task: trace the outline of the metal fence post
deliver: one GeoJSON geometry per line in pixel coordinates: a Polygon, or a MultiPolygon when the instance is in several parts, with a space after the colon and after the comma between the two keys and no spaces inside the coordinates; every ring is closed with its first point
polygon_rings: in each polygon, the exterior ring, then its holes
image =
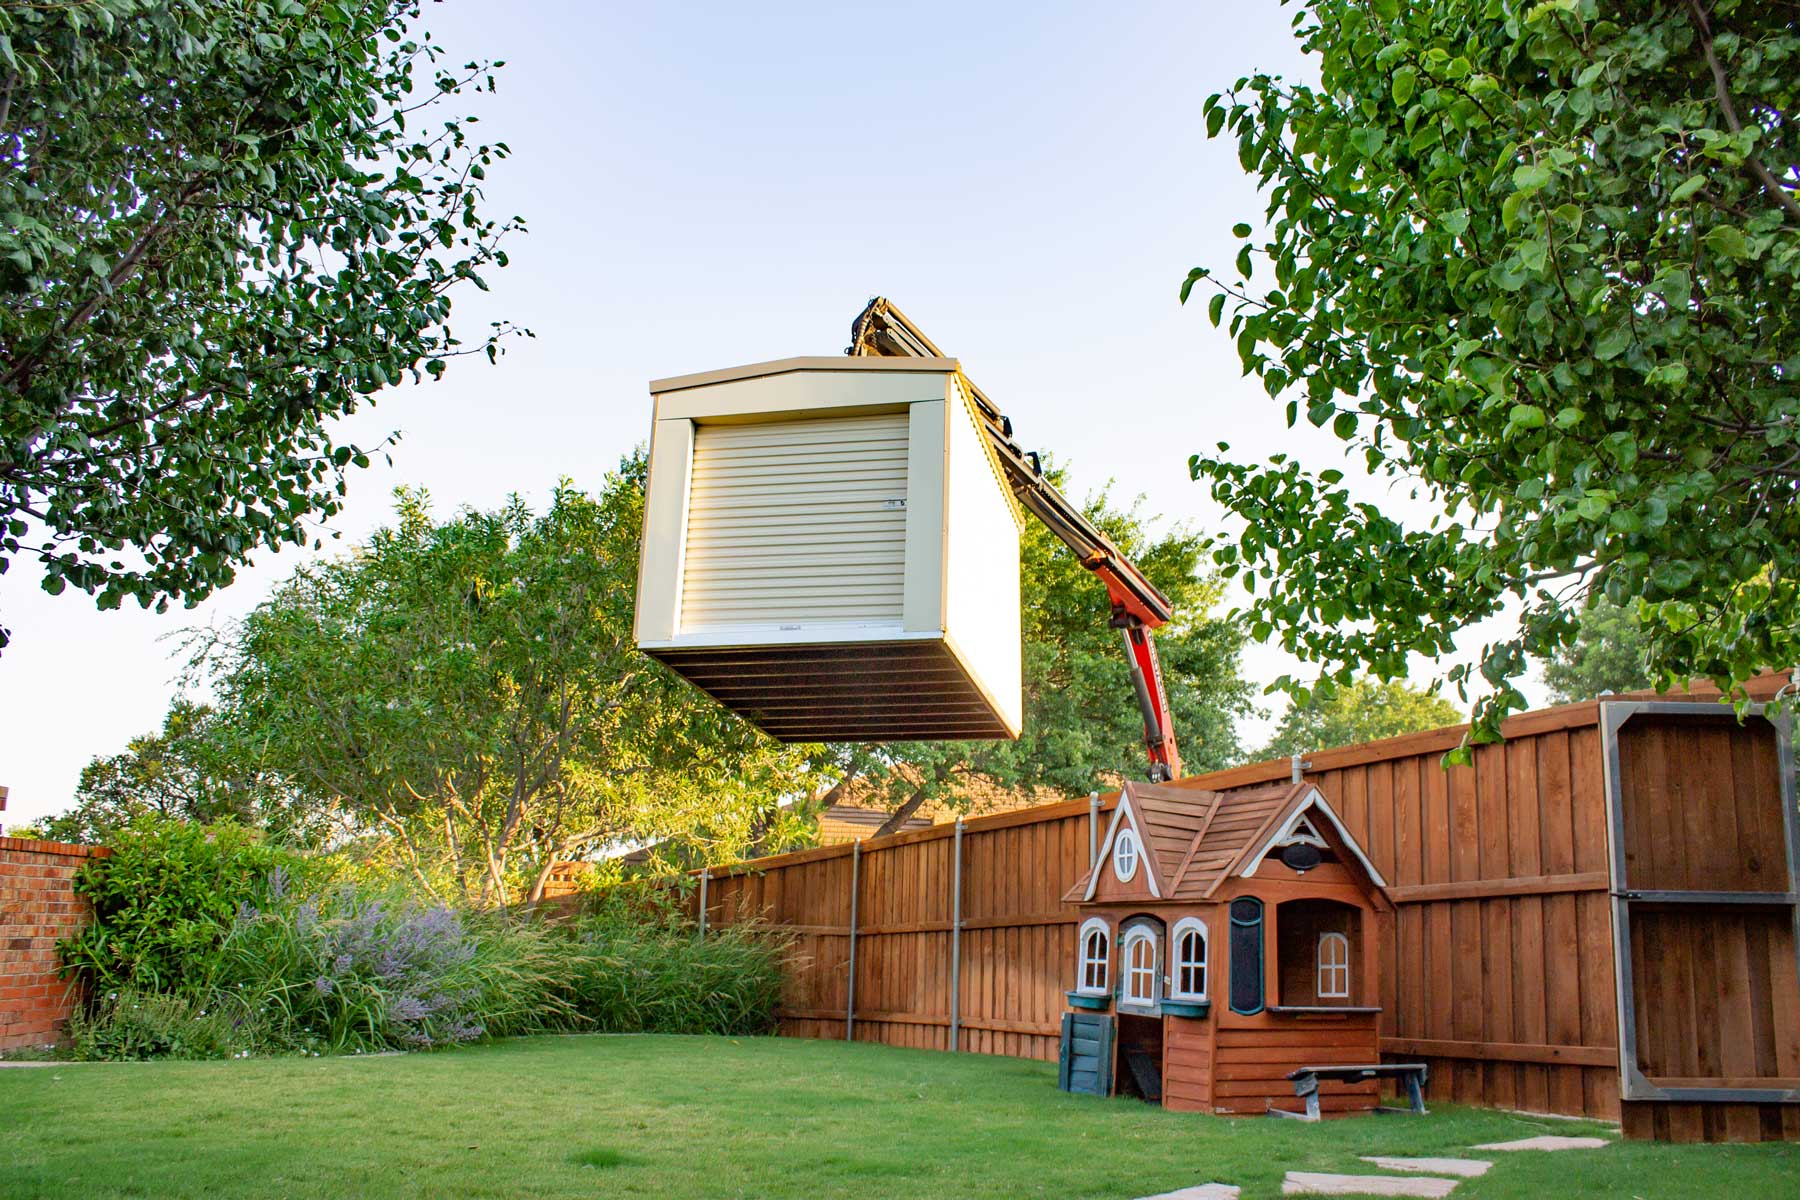
{"type": "Polygon", "coordinates": [[[861,847],[861,840],[853,842],[850,907],[846,1026],[845,1041],[853,1040],[855,1001],[856,970],[857,922],[861,847]]]}
{"type": "Polygon", "coordinates": [[[703,867],[700,878],[698,920],[698,934],[701,941],[705,937],[707,926],[708,884],[710,867],[703,867]]]}
{"type": "Polygon", "coordinates": [[[962,817],[958,816],[955,823],[953,843],[953,906],[951,932],[951,944],[950,1051],[960,1051],[960,946],[962,927],[962,878],[964,826],[962,817]]]}
{"type": "Polygon", "coordinates": [[[1089,816],[1089,860],[1090,870],[1094,867],[1097,859],[1098,847],[1099,793],[1095,791],[1090,793],[1089,816]]]}

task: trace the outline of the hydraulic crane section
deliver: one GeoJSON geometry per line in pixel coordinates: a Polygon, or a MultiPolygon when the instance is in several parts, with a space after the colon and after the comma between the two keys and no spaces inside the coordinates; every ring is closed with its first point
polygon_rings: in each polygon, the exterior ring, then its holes
{"type": "MultiPolygon", "coordinates": [[[[1169,601],[1122,552],[1044,477],[1037,454],[1023,451],[1014,439],[1010,420],[971,382],[965,379],[985,430],[1017,500],[1057,535],[1106,586],[1112,610],[1111,624],[1122,631],[1134,688],[1143,718],[1151,782],[1163,782],[1181,776],[1181,765],[1152,631],[1170,620],[1174,612],[1169,601]]],[[[876,297],[859,314],[852,326],[851,356],[947,357],[886,298],[876,297]]]]}

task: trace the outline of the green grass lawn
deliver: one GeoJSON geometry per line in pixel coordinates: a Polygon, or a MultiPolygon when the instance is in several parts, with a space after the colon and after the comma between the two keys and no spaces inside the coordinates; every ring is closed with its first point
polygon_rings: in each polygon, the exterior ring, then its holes
{"type": "MultiPolygon", "coordinates": [[[[1137,1102],[1062,1095],[1049,1064],[807,1040],[583,1036],[524,1039],[481,1047],[386,1058],[59,1066],[0,1070],[0,1195],[8,1197],[658,1197],[857,1197],[1136,1197],[1212,1180],[1243,1184],[1245,1200],[1278,1196],[1285,1169],[1365,1171],[1357,1154],[1458,1154],[1474,1143],[1542,1133],[1611,1132],[1602,1127],[1441,1106],[1429,1118],[1369,1117],[1316,1124],[1165,1113],[1137,1102]]],[[[1506,1197],[1768,1197],[1800,1195],[1800,1148],[1619,1145],[1588,1152],[1500,1155],[1492,1172],[1459,1188],[1457,1200],[1506,1197]]]]}

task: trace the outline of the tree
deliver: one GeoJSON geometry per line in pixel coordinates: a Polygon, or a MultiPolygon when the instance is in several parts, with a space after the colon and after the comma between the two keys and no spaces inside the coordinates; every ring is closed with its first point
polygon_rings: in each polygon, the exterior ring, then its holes
{"type": "Polygon", "coordinates": [[[1544,667],[1544,678],[1555,703],[1569,703],[1591,699],[1605,692],[1620,693],[1651,688],[1654,681],[1647,666],[1647,649],[1640,621],[1632,608],[1613,604],[1602,597],[1579,615],[1577,633],[1572,643],[1563,647],[1544,667]]]}
{"type": "Polygon", "coordinates": [[[493,90],[488,63],[447,70],[428,34],[414,35],[420,0],[245,0],[200,4],[163,0],[89,0],[34,5],[6,0],[0,13],[0,431],[0,571],[21,553],[35,557],[52,594],[73,583],[110,609],[130,595],[146,606],[196,602],[227,582],[255,548],[307,543],[314,525],[339,511],[349,468],[368,465],[364,449],[338,441],[328,425],[407,377],[437,376],[457,353],[497,354],[503,326],[464,346],[449,329],[452,290],[505,260],[501,238],[521,224],[484,215],[480,180],[507,147],[471,139],[470,118],[436,112],[456,96],[493,90]]]}
{"type": "MultiPolygon", "coordinates": [[[[178,698],[166,715],[160,731],[132,738],[121,753],[92,759],[81,772],[72,809],[41,822],[43,836],[62,841],[98,843],[143,815],[207,824],[230,821],[256,826],[265,824],[265,812],[278,823],[292,812],[270,790],[269,781],[238,771],[215,740],[217,718],[213,708],[178,698]]],[[[301,830],[279,828],[284,840],[300,840],[301,830]]]]}
{"type": "Polygon", "coordinates": [[[439,524],[423,492],[400,492],[398,524],[375,533],[355,555],[303,568],[216,647],[205,648],[234,752],[245,765],[275,773],[308,803],[337,816],[348,835],[375,838],[377,855],[402,867],[423,887],[490,905],[537,899],[554,864],[618,842],[680,838],[700,843],[703,857],[731,857],[781,819],[780,801],[812,787],[805,754],[769,740],[634,648],[632,610],[643,509],[644,457],[639,453],[609,475],[598,498],[563,483],[541,516],[516,499],[498,512],[464,511],[439,524]]]}
{"type": "MultiPolygon", "coordinates": [[[[1643,606],[1649,665],[1659,679],[1705,674],[1726,688],[1800,657],[1800,304],[1800,31],[1788,6],[1667,0],[1624,6],[1569,0],[1530,4],[1308,0],[1295,26],[1321,71],[1317,88],[1258,73],[1202,106],[1209,135],[1235,134],[1241,162],[1268,194],[1266,241],[1240,223],[1236,274],[1209,298],[1211,321],[1228,321],[1243,363],[1287,409],[1349,443],[1376,478],[1399,480],[1440,514],[1420,529],[1354,496],[1338,471],[1311,472],[1285,456],[1256,467],[1231,461],[1228,446],[1191,459],[1192,471],[1245,526],[1236,541],[1216,548],[1222,571],[1260,586],[1249,610],[1255,637],[1271,637],[1340,683],[1367,669],[1383,680],[1405,677],[1410,655],[1449,655],[1456,632],[1494,614],[1517,613],[1516,629],[1482,649],[1475,740],[1494,740],[1505,712],[1526,706],[1514,680],[1576,639],[1587,596],[1643,606]]],[[[1448,672],[1466,699],[1475,673],[1466,664],[1448,672]]],[[[1182,299],[1210,271],[1191,272],[1182,299]]]]}
{"type": "MultiPolygon", "coordinates": [[[[929,799],[965,805],[975,782],[1011,789],[1049,788],[1070,795],[1084,795],[1103,782],[1139,774],[1146,759],[1142,727],[1120,633],[1111,627],[1106,589],[1041,522],[1028,521],[1020,544],[1025,727],[1018,741],[900,743],[830,747],[829,766],[844,779],[862,779],[885,797],[891,813],[882,831],[897,829],[929,799]]],[[[1222,589],[1205,568],[1201,536],[1180,527],[1158,536],[1149,532],[1153,519],[1135,508],[1118,508],[1104,492],[1085,503],[1084,511],[1173,602],[1177,617],[1155,634],[1180,752],[1190,773],[1227,766],[1239,756],[1235,720],[1252,710],[1252,687],[1240,676],[1241,624],[1213,615],[1222,589]]],[[[1046,472],[1055,486],[1063,486],[1065,470],[1052,466],[1046,472]]]]}
{"type": "Polygon", "coordinates": [[[1270,742],[1257,755],[1262,759],[1285,758],[1296,754],[1351,745],[1458,724],[1464,719],[1457,707],[1441,697],[1398,681],[1388,682],[1362,678],[1348,686],[1314,693],[1305,705],[1290,704],[1270,742]]]}

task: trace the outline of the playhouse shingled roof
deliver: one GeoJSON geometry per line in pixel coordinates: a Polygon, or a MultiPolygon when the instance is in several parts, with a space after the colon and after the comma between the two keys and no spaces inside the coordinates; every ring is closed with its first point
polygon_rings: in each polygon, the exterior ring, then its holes
{"type": "MultiPolygon", "coordinates": [[[[1122,789],[1120,810],[1128,806],[1136,819],[1157,894],[1171,900],[1201,901],[1211,895],[1221,881],[1295,812],[1312,804],[1322,807],[1357,858],[1363,856],[1312,783],[1278,783],[1223,792],[1198,790],[1190,787],[1129,782],[1122,789]]],[[[1064,897],[1065,903],[1086,900],[1093,871],[1090,867],[1064,897]]],[[[1119,818],[1116,809],[1114,823],[1100,847],[1099,863],[1104,861],[1119,818]]]]}

